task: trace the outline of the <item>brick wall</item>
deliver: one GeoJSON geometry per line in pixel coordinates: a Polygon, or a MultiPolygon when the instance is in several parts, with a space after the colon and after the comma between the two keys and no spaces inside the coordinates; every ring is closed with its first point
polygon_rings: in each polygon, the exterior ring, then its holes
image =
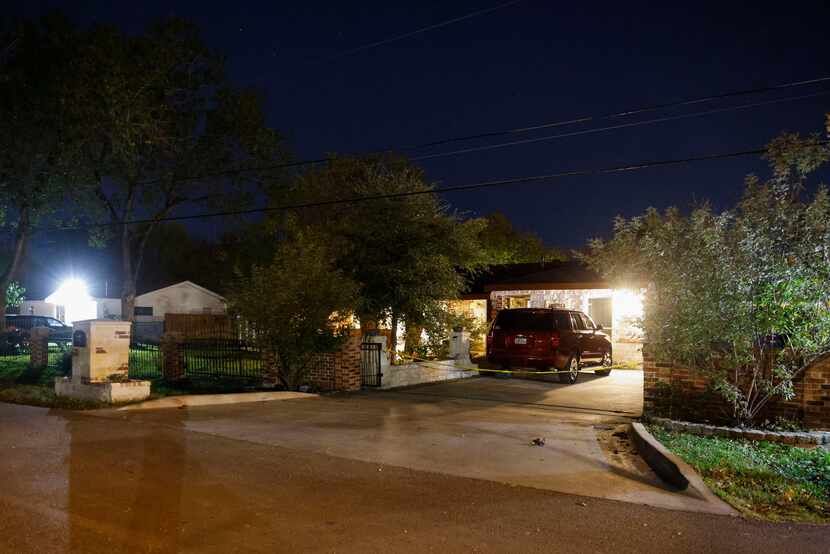
{"type": "MultiPolygon", "coordinates": [[[[656,360],[648,348],[644,348],[643,362],[644,380],[644,414],[683,420],[702,421],[714,423],[729,423],[732,411],[730,407],[712,387],[711,380],[704,372],[656,360]]],[[[759,416],[760,420],[781,417],[797,420],[812,429],[830,429],[830,355],[825,355],[817,360],[794,381],[795,396],[794,400],[770,402],[759,416]]]]}
{"type": "Polygon", "coordinates": [[[354,330],[337,352],[317,354],[312,361],[309,373],[309,385],[320,391],[352,391],[361,389],[361,358],[360,345],[362,341],[362,333],[358,330],[354,330]]]}

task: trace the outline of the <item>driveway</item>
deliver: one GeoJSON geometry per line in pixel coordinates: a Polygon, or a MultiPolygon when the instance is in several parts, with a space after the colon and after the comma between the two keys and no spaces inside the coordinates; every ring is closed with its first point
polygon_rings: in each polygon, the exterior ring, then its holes
{"type": "Polygon", "coordinates": [[[500,376],[433,384],[405,389],[400,392],[439,397],[478,400],[515,405],[525,405],[544,408],[633,417],[638,417],[642,414],[643,400],[643,373],[639,370],[613,370],[610,376],[604,377],[597,376],[590,372],[580,374],[577,383],[572,385],[559,384],[557,376],[547,376],[542,380],[533,380],[525,378],[504,378],[500,376]]]}
{"type": "Polygon", "coordinates": [[[597,378],[572,387],[535,382],[474,379],[395,391],[378,391],[271,402],[178,409],[104,413],[104,417],[115,417],[141,425],[153,424],[211,435],[374,463],[380,468],[387,465],[570,493],[648,504],[661,507],[728,514],[726,505],[710,503],[688,494],[669,491],[645,465],[611,457],[598,440],[601,433],[629,420],[619,408],[632,407],[614,391],[637,382],[636,376],[623,375],[617,378],[597,378]],[[605,391],[592,404],[590,391],[605,391]],[[536,437],[544,439],[544,446],[530,446],[536,437]],[[583,407],[565,408],[564,399],[583,407]],[[608,408],[604,412],[590,406],[608,408]]]}

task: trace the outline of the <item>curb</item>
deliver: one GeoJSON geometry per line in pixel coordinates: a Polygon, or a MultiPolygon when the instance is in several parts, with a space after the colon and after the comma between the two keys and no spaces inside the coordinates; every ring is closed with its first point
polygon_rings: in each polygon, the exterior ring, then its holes
{"type": "Polygon", "coordinates": [[[171,396],[154,400],[150,400],[134,404],[129,404],[115,409],[115,411],[122,411],[156,409],[163,409],[232,404],[286,400],[319,397],[317,394],[286,391],[275,391],[271,392],[261,392],[191,395],[171,396]]]}
{"type": "Polygon", "coordinates": [[[706,485],[700,476],[693,468],[671,452],[646,430],[642,423],[632,422],[629,433],[641,456],[659,477],[677,489],[684,491],[688,490],[692,495],[708,502],[720,505],[733,515],[738,515],[737,512],[715,495],[706,485]]]}

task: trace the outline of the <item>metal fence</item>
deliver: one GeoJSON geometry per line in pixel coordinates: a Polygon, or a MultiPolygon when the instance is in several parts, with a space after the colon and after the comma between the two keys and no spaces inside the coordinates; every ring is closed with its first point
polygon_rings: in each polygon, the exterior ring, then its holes
{"type": "Polygon", "coordinates": [[[14,382],[30,384],[50,384],[55,376],[68,375],[71,371],[71,349],[57,344],[49,344],[47,367],[35,370],[31,366],[31,353],[28,346],[25,342],[13,344],[4,344],[0,351],[0,382],[14,382]]]}
{"type": "Polygon", "coordinates": [[[162,377],[162,356],[160,346],[158,341],[148,340],[141,340],[134,337],[131,341],[130,345],[129,360],[129,377],[137,379],[156,379],[162,377]]]}
{"type": "Polygon", "coordinates": [[[181,343],[181,348],[186,376],[221,377],[231,377],[247,379],[261,379],[263,375],[263,364],[261,352],[256,346],[247,341],[229,338],[199,338],[197,339],[188,339],[181,343]]]}

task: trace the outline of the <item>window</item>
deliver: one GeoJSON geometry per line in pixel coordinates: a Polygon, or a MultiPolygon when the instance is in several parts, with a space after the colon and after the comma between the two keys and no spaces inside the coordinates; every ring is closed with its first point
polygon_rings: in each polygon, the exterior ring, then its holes
{"type": "Polygon", "coordinates": [[[586,330],[587,328],[586,323],[581,316],[581,314],[572,311],[571,316],[573,324],[573,329],[578,330],[586,330]]]}
{"type": "Polygon", "coordinates": [[[509,331],[546,331],[553,330],[556,324],[554,314],[541,312],[502,310],[498,314],[494,328],[509,331]]]}
{"type": "Polygon", "coordinates": [[[65,327],[64,323],[53,318],[46,318],[46,322],[49,327],[56,328],[61,328],[65,327]]]}
{"type": "Polygon", "coordinates": [[[556,329],[563,331],[571,330],[571,318],[567,312],[554,312],[554,317],[556,325],[556,329]]]}
{"type": "Polygon", "coordinates": [[[522,308],[527,308],[529,305],[530,296],[511,296],[507,298],[507,307],[511,309],[522,308]]]}
{"type": "Polygon", "coordinates": [[[581,318],[583,319],[587,329],[591,330],[596,329],[596,325],[592,319],[588,316],[584,314],[580,314],[581,318]]]}
{"type": "Polygon", "coordinates": [[[134,309],[134,316],[153,316],[153,307],[135,306],[134,309]]]}

